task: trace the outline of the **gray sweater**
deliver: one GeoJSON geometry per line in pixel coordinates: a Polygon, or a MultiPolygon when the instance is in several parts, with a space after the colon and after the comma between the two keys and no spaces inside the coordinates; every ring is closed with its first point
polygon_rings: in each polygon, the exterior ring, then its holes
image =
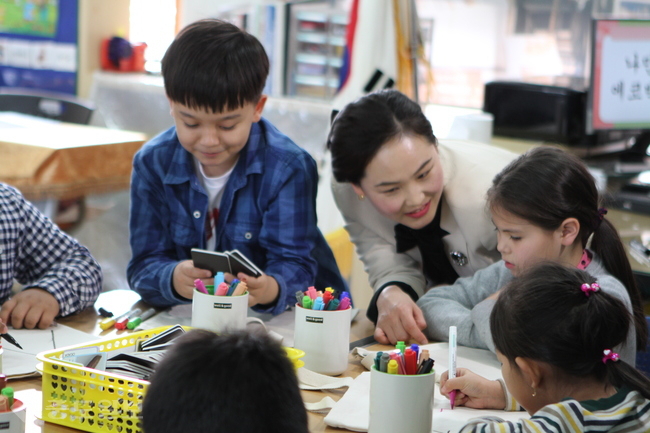
{"type": "MultiPolygon", "coordinates": [[[[503,262],[503,260],[476,272],[472,277],[460,278],[452,285],[433,287],[416,304],[422,309],[427,325],[425,332],[430,339],[440,341],[447,341],[449,326],[456,325],[458,344],[471,347],[484,348],[495,351],[489,327],[489,318],[495,301],[485,299],[503,287],[514,278],[503,262]]],[[[593,259],[585,270],[598,280],[601,290],[621,300],[632,315],[632,305],[626,289],[622,283],[608,273],[597,256],[592,251],[593,259]]],[[[636,334],[633,322],[624,345],[615,349],[628,364],[635,366],[636,356],[636,334]]]]}

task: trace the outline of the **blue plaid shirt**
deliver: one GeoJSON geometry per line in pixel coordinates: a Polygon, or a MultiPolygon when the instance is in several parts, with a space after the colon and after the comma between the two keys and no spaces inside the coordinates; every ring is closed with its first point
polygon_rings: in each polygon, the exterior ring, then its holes
{"type": "MultiPolygon", "coordinates": [[[[315,162],[308,153],[296,145],[266,120],[252,124],[250,136],[224,189],[216,230],[216,251],[237,249],[278,282],[280,291],[279,302],[267,308],[256,306],[255,310],[279,314],[295,301],[295,292],[313,285],[321,289],[330,286],[338,290],[345,290],[346,285],[339,272],[332,253],[317,226],[315,203],[318,177],[315,162]]],[[[130,242],[133,255],[127,269],[128,284],[153,306],[169,306],[190,301],[176,294],[172,282],[173,270],[179,261],[190,259],[191,247],[206,248],[205,220],[208,210],[208,198],[196,175],[192,155],[181,146],[174,126],[151,140],[134,157],[131,187],[130,242]]]]}
{"type": "Polygon", "coordinates": [[[57,299],[60,309],[59,316],[65,316],[81,310],[93,304],[101,291],[103,276],[99,265],[91,256],[88,250],[62,231],[44,216],[15,189],[0,182],[0,302],[3,303],[10,298],[14,279],[23,285],[25,289],[36,287],[45,290],[57,299]]]}

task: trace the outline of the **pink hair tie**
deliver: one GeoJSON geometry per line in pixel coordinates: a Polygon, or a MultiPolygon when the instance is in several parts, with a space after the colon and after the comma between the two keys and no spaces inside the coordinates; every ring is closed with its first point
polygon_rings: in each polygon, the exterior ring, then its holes
{"type": "Polygon", "coordinates": [[[598,210],[598,214],[599,220],[602,220],[604,217],[608,212],[609,211],[605,208],[599,208],[598,210]]]}
{"type": "Polygon", "coordinates": [[[602,361],[605,365],[609,359],[614,362],[618,362],[620,357],[619,354],[609,349],[605,349],[603,352],[604,356],[603,355],[602,361]]]}
{"type": "Polygon", "coordinates": [[[598,291],[600,287],[598,283],[594,283],[590,284],[585,283],[581,285],[581,289],[586,296],[589,297],[592,292],[594,293],[598,291]]]}

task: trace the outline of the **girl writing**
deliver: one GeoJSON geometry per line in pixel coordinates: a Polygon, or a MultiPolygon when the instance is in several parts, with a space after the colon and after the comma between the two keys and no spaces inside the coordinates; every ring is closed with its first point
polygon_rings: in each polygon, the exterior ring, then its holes
{"type": "Polygon", "coordinates": [[[647,337],[647,328],[642,309],[641,298],[621,241],[616,230],[605,217],[606,210],[598,207],[598,194],[593,177],[578,158],[556,148],[538,147],[520,156],[496,176],[488,193],[488,205],[497,234],[498,242],[497,248],[503,260],[475,273],[473,277],[458,279],[454,285],[434,288],[428,291],[418,302],[427,323],[427,335],[433,339],[446,341],[449,325],[457,326],[459,344],[495,350],[490,333],[489,318],[500,288],[534,264],[544,259],[568,266],[585,270],[598,280],[602,290],[621,300],[631,314],[635,325],[631,327],[622,347],[618,349],[623,359],[634,366],[637,345],[644,348],[647,337]]]}
{"type": "Polygon", "coordinates": [[[449,379],[446,371],[441,377],[441,392],[445,395],[456,388],[456,404],[470,407],[515,410],[517,402],[533,416],[528,420],[521,420],[515,423],[493,418],[474,419],[460,431],[561,432],[604,432],[608,431],[647,432],[650,424],[650,380],[622,359],[614,349],[626,340],[631,322],[627,307],[618,299],[602,290],[599,282],[585,271],[548,262],[534,267],[507,285],[498,298],[490,317],[490,324],[498,358],[502,364],[503,381],[490,381],[465,369],[458,369],[456,378],[449,379]]]}

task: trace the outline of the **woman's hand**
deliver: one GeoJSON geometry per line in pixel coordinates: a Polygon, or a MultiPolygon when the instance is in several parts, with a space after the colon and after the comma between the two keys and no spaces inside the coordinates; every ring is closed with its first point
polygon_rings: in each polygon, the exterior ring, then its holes
{"type": "Polygon", "coordinates": [[[378,317],[374,337],[379,343],[386,344],[394,344],[398,341],[407,341],[412,338],[420,344],[428,344],[427,338],[422,331],[427,325],[421,310],[415,303],[410,296],[397,286],[388,286],[382,291],[377,300],[378,317]]]}
{"type": "Polygon", "coordinates": [[[458,368],[456,378],[448,379],[448,371],[445,371],[440,378],[440,393],[448,397],[451,390],[456,390],[455,401],[455,405],[479,409],[496,409],[503,410],[506,405],[506,399],[501,384],[495,380],[490,380],[478,375],[467,369],[458,368]]]}

